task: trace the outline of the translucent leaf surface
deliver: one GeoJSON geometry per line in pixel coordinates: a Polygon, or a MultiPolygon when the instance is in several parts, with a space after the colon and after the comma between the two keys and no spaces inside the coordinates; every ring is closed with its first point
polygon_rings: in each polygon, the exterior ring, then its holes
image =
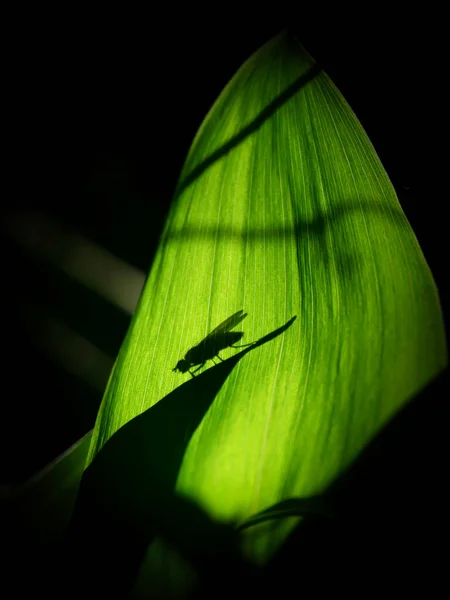
{"type": "MultiPolygon", "coordinates": [[[[216,326],[242,308],[248,315],[235,331],[246,331],[241,343],[256,341],[297,315],[295,322],[283,334],[245,354],[232,368],[194,433],[189,437],[176,483],[176,491],[197,501],[211,516],[239,522],[283,500],[317,495],[338,476],[390,417],[446,365],[446,352],[441,313],[434,281],[414,234],[400,206],[391,183],[361,125],[337,89],[297,41],[283,34],[270,41],[247,61],[224,90],[200,127],[185,164],[156,257],[111,378],[97,418],[88,463],[119,428],[151,407],[192,376],[171,371],[177,363],[216,326]]],[[[265,560],[270,546],[258,544],[247,550],[254,559],[265,560]]],[[[238,352],[229,347],[220,354],[225,359],[238,352]]],[[[219,369],[208,362],[205,368],[219,369]]]]}

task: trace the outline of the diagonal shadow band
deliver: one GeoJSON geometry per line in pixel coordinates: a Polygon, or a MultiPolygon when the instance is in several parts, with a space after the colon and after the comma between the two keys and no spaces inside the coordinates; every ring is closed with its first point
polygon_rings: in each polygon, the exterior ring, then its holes
{"type": "Polygon", "coordinates": [[[221,158],[241,143],[248,137],[259,129],[266,121],[301,89],[321,72],[321,68],[315,63],[307,72],[300,76],[291,84],[255,117],[253,121],[246,126],[198,165],[181,180],[175,192],[175,199],[210,167],[221,158]]]}
{"type": "Polygon", "coordinates": [[[114,587],[128,589],[135,577],[148,545],[156,535],[174,536],[179,527],[174,527],[174,521],[180,524],[185,520],[173,512],[184,505],[173,493],[183,456],[189,441],[232,370],[245,355],[282,334],[294,323],[295,315],[283,326],[264,336],[242,351],[185,382],[152,407],[123,426],[109,439],[83,474],[74,511],[65,542],[76,562],[82,558],[83,573],[104,592],[110,572],[115,572],[114,587]],[[95,535],[95,544],[91,546],[85,542],[95,535]]]}

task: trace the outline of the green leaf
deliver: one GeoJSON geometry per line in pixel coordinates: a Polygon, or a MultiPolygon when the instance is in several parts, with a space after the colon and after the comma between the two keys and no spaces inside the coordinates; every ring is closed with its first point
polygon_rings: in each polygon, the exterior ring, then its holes
{"type": "MultiPolygon", "coordinates": [[[[238,522],[288,498],[318,496],[351,462],[386,422],[415,394],[445,367],[447,359],[441,312],[435,284],[415,236],[399,204],[394,189],[361,125],[333,83],[295,39],[283,34],[268,42],[243,65],[213,106],[199,130],[187,157],[155,260],[109,382],[96,422],[89,454],[88,465],[114,432],[164,399],[166,408],[176,396],[168,396],[185,381],[192,392],[191,374],[172,372],[178,361],[220,323],[242,308],[248,315],[236,330],[246,330],[242,343],[258,340],[296,316],[296,320],[283,334],[244,353],[234,363],[208,364],[209,386],[216,373],[223,377],[199,420],[189,425],[189,410],[195,411],[195,395],[191,395],[183,423],[186,433],[175,486],[178,493],[199,503],[214,518],[238,522]]],[[[264,544],[248,545],[246,555],[263,563],[289,531],[274,528],[264,544]]],[[[165,454],[155,452],[153,459],[164,471],[165,454]]],[[[239,351],[229,347],[220,354],[227,360],[239,351]]]]}

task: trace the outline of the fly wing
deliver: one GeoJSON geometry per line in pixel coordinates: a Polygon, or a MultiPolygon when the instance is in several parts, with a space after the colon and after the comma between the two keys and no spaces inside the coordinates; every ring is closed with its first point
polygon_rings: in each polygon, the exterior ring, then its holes
{"type": "Polygon", "coordinates": [[[227,332],[237,326],[247,315],[242,309],[228,318],[208,334],[204,340],[205,341],[222,333],[227,332]]]}

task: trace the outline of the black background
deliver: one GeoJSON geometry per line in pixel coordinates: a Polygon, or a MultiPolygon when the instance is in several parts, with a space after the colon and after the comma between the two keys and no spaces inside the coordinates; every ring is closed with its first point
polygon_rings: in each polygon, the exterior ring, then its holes
{"type": "MultiPolygon", "coordinates": [[[[193,137],[214,100],[242,63],[269,38],[288,26],[342,92],[367,132],[390,178],[435,277],[447,316],[446,271],[446,166],[442,157],[444,112],[443,67],[440,26],[443,15],[375,13],[330,15],[321,5],[313,12],[297,11],[264,13],[244,22],[238,14],[228,14],[219,6],[215,15],[129,13],[42,13],[11,18],[4,72],[5,161],[3,215],[24,208],[37,209],[148,273],[178,175],[193,137]]],[[[18,301],[23,299],[52,310],[112,357],[116,356],[129,320],[87,291],[81,290],[36,257],[30,257],[8,237],[2,237],[3,261],[4,342],[1,439],[1,484],[22,482],[93,427],[101,396],[60,369],[31,343],[18,301]]],[[[377,489],[377,525],[390,513],[390,504],[403,514],[397,540],[402,537],[416,544],[415,556],[426,549],[439,566],[437,545],[443,534],[444,491],[447,445],[445,389],[443,383],[427,400],[416,403],[379,445],[366,471],[366,495],[377,489]],[[417,529],[417,522],[432,516],[431,526],[417,529]]],[[[387,525],[376,539],[393,560],[405,555],[406,542],[399,543],[398,555],[386,539],[387,525]]],[[[344,498],[359,497],[358,483],[351,483],[344,498]]]]}

